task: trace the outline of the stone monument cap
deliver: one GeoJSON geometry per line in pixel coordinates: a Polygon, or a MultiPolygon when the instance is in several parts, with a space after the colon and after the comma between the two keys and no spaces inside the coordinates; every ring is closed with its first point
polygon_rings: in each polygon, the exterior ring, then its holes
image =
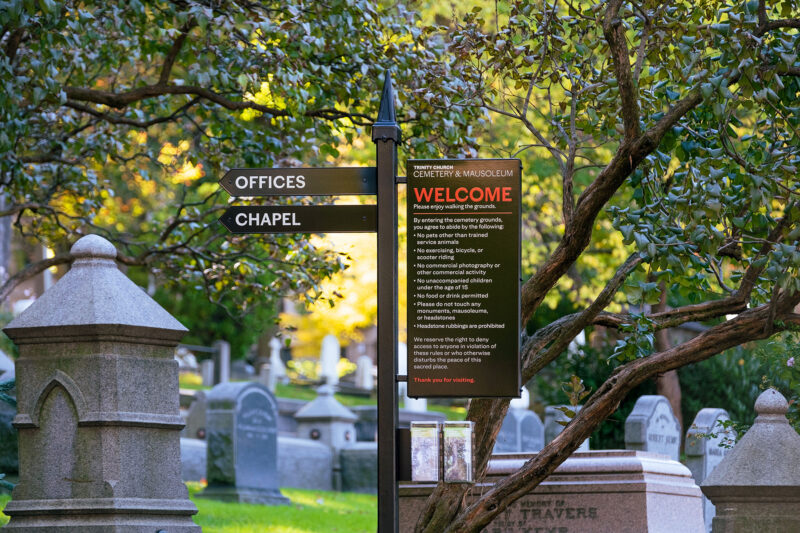
{"type": "Polygon", "coordinates": [[[71,268],[57,283],[38,298],[3,330],[17,344],[49,342],[57,342],[64,339],[107,340],[128,340],[133,337],[139,343],[174,346],[188,330],[118,269],[114,260],[118,253],[112,243],[97,235],[87,235],[78,240],[71,249],[74,260],[71,268]]]}
{"type": "Polygon", "coordinates": [[[759,418],[763,415],[774,415],[785,416],[787,413],[790,406],[784,396],[774,389],[770,388],[760,394],[755,403],[755,410],[759,418]]]}
{"type": "Polygon", "coordinates": [[[324,420],[338,420],[352,422],[357,420],[358,416],[338,402],[334,396],[334,388],[330,385],[326,384],[317,388],[317,397],[297,411],[294,416],[296,420],[301,421],[324,420]]]}
{"type": "Polygon", "coordinates": [[[757,416],[753,425],[701,485],[703,492],[711,498],[730,487],[787,487],[800,495],[800,436],[791,426],[785,416],[789,406],[786,400],[776,389],[768,389],[759,396],[755,404],[757,416]]]}
{"type": "Polygon", "coordinates": [[[104,238],[94,234],[90,234],[81,238],[71,247],[70,252],[75,259],[89,258],[114,259],[117,257],[117,251],[113,244],[104,238]]]}

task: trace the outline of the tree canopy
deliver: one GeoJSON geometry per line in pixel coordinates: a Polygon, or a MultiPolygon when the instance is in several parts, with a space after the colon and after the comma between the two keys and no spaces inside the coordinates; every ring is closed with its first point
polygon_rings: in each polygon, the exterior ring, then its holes
{"type": "MultiPolygon", "coordinates": [[[[187,1],[75,2],[9,0],[0,8],[0,73],[4,90],[0,92],[0,217],[13,217],[15,232],[57,250],[55,257],[30,265],[3,283],[0,294],[4,300],[16,284],[48,267],[69,262],[68,245],[87,232],[103,234],[117,244],[122,264],[147,271],[179,293],[191,287],[234,314],[244,314],[290,291],[314,294],[316,283],[343,267],[337,254],[316,248],[306,235],[230,237],[217,220],[229,200],[216,184],[226,169],[238,167],[321,165],[338,156],[337,146],[355,140],[374,119],[383,75],[388,69],[405,89],[405,101],[423,97],[415,70],[420,63],[437,61],[442,44],[423,42],[414,13],[366,1],[303,2],[187,1]]],[[[437,147],[469,145],[465,132],[470,114],[426,105],[408,105],[418,112],[403,119],[420,153],[436,153],[437,147]]],[[[308,199],[270,199],[266,202],[304,202],[308,199]]]]}

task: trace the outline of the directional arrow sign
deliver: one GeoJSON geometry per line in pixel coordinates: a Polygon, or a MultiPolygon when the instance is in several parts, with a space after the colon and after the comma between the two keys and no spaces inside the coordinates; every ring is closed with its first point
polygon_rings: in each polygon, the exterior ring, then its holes
{"type": "Polygon", "coordinates": [[[223,225],[232,233],[238,234],[247,233],[325,233],[348,232],[373,232],[377,230],[377,210],[375,205],[338,205],[334,206],[233,206],[227,209],[220,219],[223,225]]]}
{"type": "Polygon", "coordinates": [[[331,168],[272,168],[250,169],[232,169],[225,174],[219,183],[231,196],[282,196],[305,195],[354,195],[377,194],[376,171],[375,167],[333,167],[331,168]]]}

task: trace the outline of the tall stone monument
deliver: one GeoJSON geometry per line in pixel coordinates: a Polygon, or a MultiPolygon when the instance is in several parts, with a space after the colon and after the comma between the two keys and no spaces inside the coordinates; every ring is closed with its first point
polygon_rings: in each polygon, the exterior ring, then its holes
{"type": "Polygon", "coordinates": [[[114,245],[97,235],[82,237],[70,250],[75,260],[70,271],[3,330],[18,345],[17,378],[18,413],[14,422],[19,432],[20,479],[4,512],[11,517],[7,530],[35,533],[156,533],[200,533],[190,517],[198,512],[181,480],[180,431],[184,424],[179,413],[178,367],[173,350],[187,330],[116,268],[114,245]]]}
{"type": "Polygon", "coordinates": [[[256,382],[230,382],[217,385],[207,395],[206,431],[207,449],[207,488],[197,496],[225,501],[274,505],[288,504],[289,500],[279,491],[279,475],[277,465],[277,404],[273,395],[263,384],[256,382]]]}
{"type": "Polygon", "coordinates": [[[339,381],[338,368],[338,363],[341,357],[341,347],[337,338],[333,335],[329,334],[324,337],[322,342],[320,358],[321,372],[321,377],[327,385],[337,385],[339,381]]]}
{"type": "Polygon", "coordinates": [[[701,489],[716,507],[716,514],[712,522],[712,533],[764,532],[793,533],[800,530],[800,437],[785,418],[790,405],[776,389],[768,389],[759,396],[755,404],[756,419],[753,425],[701,485],[701,489]]]}

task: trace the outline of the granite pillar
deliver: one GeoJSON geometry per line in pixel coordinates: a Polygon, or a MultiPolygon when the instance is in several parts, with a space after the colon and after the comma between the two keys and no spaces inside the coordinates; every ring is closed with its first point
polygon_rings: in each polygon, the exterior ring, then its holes
{"type": "Polygon", "coordinates": [[[178,366],[173,353],[186,329],[116,268],[116,250],[110,242],[93,234],[80,239],[70,250],[75,259],[70,271],[3,330],[18,345],[17,378],[18,413],[13,423],[19,431],[19,481],[4,512],[11,517],[6,530],[35,533],[154,533],[161,530],[173,533],[199,533],[191,517],[197,510],[181,480],[180,434],[183,424],[179,411],[178,366]]]}

